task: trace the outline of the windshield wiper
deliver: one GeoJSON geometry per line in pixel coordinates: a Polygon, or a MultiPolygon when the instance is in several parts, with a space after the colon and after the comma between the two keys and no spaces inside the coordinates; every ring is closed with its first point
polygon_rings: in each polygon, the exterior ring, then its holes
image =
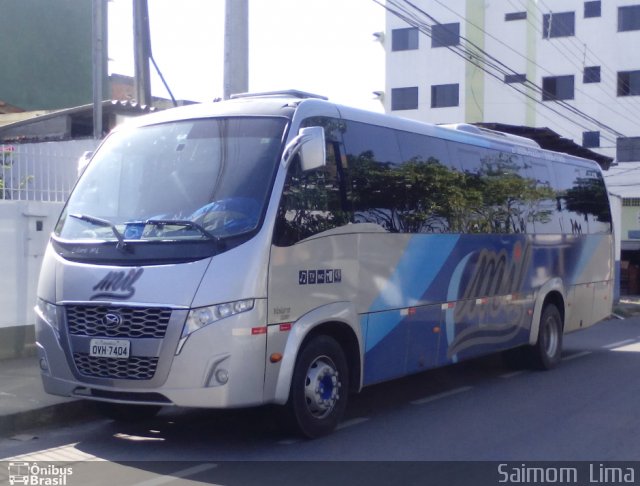
{"type": "Polygon", "coordinates": [[[107,220],[88,215],[80,214],[69,214],[69,216],[98,226],[109,227],[112,231],[118,241],[116,248],[122,251],[126,251],[127,245],[122,234],[121,234],[113,223],[107,220]]]}
{"type": "Polygon", "coordinates": [[[207,230],[201,225],[191,220],[174,220],[154,219],[146,220],[147,221],[126,223],[127,224],[139,224],[152,225],[161,227],[166,226],[182,226],[191,229],[195,229],[208,239],[214,240],[220,248],[223,239],[213,234],[207,230]]]}

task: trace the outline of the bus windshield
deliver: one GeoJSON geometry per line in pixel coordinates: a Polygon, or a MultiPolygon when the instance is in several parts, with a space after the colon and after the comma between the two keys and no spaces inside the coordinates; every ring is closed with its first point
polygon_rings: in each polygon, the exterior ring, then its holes
{"type": "Polygon", "coordinates": [[[247,233],[257,228],[267,201],[287,119],[262,117],[233,117],[190,120],[159,124],[113,133],[98,151],[71,195],[55,230],[57,236],[66,240],[103,241],[148,240],[165,241],[220,239],[247,233]]]}

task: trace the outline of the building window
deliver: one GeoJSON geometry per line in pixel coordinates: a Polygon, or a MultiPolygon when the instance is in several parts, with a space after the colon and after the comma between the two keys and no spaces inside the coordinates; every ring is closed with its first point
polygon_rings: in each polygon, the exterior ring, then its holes
{"type": "Polygon", "coordinates": [[[617,96],[635,96],[640,95],[640,71],[626,71],[624,72],[618,72],[617,91],[617,96]]]}
{"type": "Polygon", "coordinates": [[[557,13],[545,14],[543,17],[543,38],[547,39],[551,38],[572,36],[575,35],[575,12],[565,12],[561,13],[557,13]]]}
{"type": "Polygon", "coordinates": [[[418,87],[407,87],[405,88],[395,88],[391,90],[391,111],[418,109],[418,87]]]}
{"type": "Polygon", "coordinates": [[[583,83],[587,84],[588,83],[599,83],[601,80],[601,70],[600,66],[593,66],[589,67],[585,67],[583,74],[583,83]]]}
{"type": "Polygon", "coordinates": [[[584,18],[588,18],[599,17],[601,16],[601,1],[585,1],[584,6],[584,18]]]}
{"type": "Polygon", "coordinates": [[[574,99],[574,75],[565,75],[567,76],[543,77],[543,92],[542,97],[543,101],[574,99]]]}
{"type": "Polygon", "coordinates": [[[449,24],[436,24],[432,26],[432,47],[444,47],[458,45],[460,37],[460,23],[451,23],[449,24]]]}
{"type": "Polygon", "coordinates": [[[636,5],[632,6],[618,7],[618,31],[621,32],[627,31],[640,30],[640,5],[636,5]]]}
{"type": "Polygon", "coordinates": [[[527,17],[527,13],[528,12],[525,11],[521,12],[517,12],[509,13],[505,14],[505,21],[525,20],[527,17]]]}
{"type": "Polygon", "coordinates": [[[431,108],[453,107],[459,105],[459,84],[448,84],[444,85],[435,85],[431,86],[431,108]]]}
{"type": "Polygon", "coordinates": [[[397,51],[414,50],[419,48],[419,32],[418,28],[404,28],[400,29],[392,29],[392,51],[397,51]]]}
{"type": "Polygon", "coordinates": [[[504,82],[507,84],[521,83],[525,83],[526,81],[526,74],[506,74],[504,78],[504,82]]]}
{"type": "Polygon", "coordinates": [[[616,158],[618,162],[629,162],[640,161],[640,137],[618,137],[616,143],[616,158]]]}
{"type": "Polygon", "coordinates": [[[600,131],[587,131],[582,133],[582,146],[586,148],[595,148],[600,147],[600,131]]]}
{"type": "Polygon", "coordinates": [[[625,207],[640,207],[640,198],[623,198],[622,202],[622,206],[625,207]]]}

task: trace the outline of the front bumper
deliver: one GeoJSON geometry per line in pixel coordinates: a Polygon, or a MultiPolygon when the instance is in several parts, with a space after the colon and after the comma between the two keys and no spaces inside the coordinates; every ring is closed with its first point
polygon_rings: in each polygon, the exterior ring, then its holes
{"type": "Polygon", "coordinates": [[[89,337],[68,335],[65,316],[62,321],[60,335],[40,317],[36,317],[36,336],[44,387],[47,392],[56,395],[122,403],[218,408],[254,406],[264,403],[265,356],[267,333],[254,331],[266,323],[266,299],[256,300],[253,310],[226,318],[198,330],[190,335],[177,355],[178,340],[187,315],[187,310],[173,310],[166,336],[160,340],[130,338],[132,358],[138,353],[157,356],[157,367],[151,379],[123,379],[108,377],[90,376],[81,372],[75,355],[88,345],[89,337]]]}

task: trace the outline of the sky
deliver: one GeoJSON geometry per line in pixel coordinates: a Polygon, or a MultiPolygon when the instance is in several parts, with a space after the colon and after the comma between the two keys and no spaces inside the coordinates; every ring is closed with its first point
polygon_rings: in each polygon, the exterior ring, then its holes
{"type": "MultiPolygon", "coordinates": [[[[297,89],[323,95],[338,103],[376,111],[383,111],[381,102],[375,99],[373,92],[384,90],[384,47],[374,39],[373,33],[384,31],[384,9],[371,0],[249,0],[249,90],[254,92],[283,89],[297,89]]],[[[148,0],[153,55],[176,99],[209,101],[222,96],[223,70],[224,0],[148,0]]],[[[133,76],[132,0],[110,0],[109,5],[109,72],[133,76]]],[[[152,91],[154,96],[169,97],[152,66],[152,91]]]]}

